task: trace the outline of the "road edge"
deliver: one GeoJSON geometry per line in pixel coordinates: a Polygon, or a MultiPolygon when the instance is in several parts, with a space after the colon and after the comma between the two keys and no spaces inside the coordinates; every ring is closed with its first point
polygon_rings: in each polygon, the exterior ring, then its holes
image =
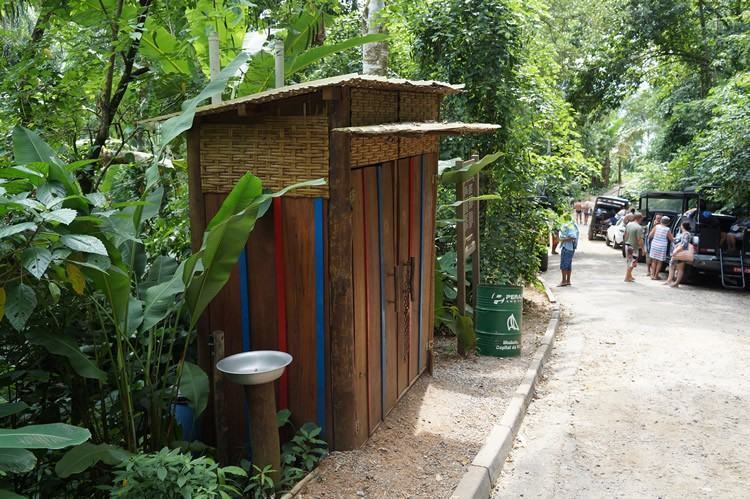
{"type": "Polygon", "coordinates": [[[548,285],[543,282],[545,292],[552,306],[552,314],[540,346],[538,347],[522,380],[511,399],[499,424],[493,426],[484,443],[465,473],[451,496],[451,499],[486,499],[490,497],[494,486],[501,472],[507,457],[512,449],[513,443],[525,416],[527,408],[535,392],[535,388],[545,363],[550,355],[560,323],[560,306],[548,285]]]}

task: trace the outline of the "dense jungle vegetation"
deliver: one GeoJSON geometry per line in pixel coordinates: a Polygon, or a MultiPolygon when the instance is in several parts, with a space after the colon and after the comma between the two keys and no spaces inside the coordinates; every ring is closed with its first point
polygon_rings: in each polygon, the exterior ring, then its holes
{"type": "MultiPolygon", "coordinates": [[[[500,131],[486,136],[442,139],[443,158],[500,153],[483,172],[483,193],[499,197],[483,205],[483,279],[507,284],[534,280],[539,264],[537,253],[543,228],[585,191],[603,190],[625,177],[630,191],[713,186],[715,199],[734,211],[750,209],[750,4],[745,0],[601,0],[594,5],[584,0],[173,0],[0,0],[0,402],[0,481],[7,497],[81,497],[87,495],[161,495],[158,485],[173,479],[176,497],[189,491],[196,497],[265,496],[275,486],[288,487],[326,451],[315,430],[299,428],[297,450],[288,449],[283,484],[270,484],[262,472],[247,478],[249,466],[218,468],[208,447],[183,441],[170,410],[179,389],[197,414],[207,406],[208,377],[193,361],[195,326],[202,310],[223,286],[256,219],[265,213],[271,197],[253,175],[244,176],[206,232],[200,252],[190,252],[184,132],[197,106],[219,91],[228,100],[273,86],[272,39],[284,38],[287,84],[366,70],[395,77],[465,83],[465,93],[444,100],[442,119],[499,123],[500,131]],[[224,72],[209,86],[208,32],[218,33],[224,72]],[[141,121],[174,111],[182,113],[158,127],[141,121]],[[208,457],[165,451],[164,447],[189,448],[208,457]]],[[[445,232],[452,227],[447,219],[437,238],[442,252],[450,254],[445,232]]],[[[452,202],[450,189],[442,189],[441,203],[452,202]]],[[[438,266],[450,274],[450,261],[438,266]]]]}

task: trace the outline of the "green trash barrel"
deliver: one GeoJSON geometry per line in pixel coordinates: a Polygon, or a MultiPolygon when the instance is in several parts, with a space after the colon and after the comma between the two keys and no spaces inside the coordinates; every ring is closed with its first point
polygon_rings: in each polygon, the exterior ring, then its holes
{"type": "Polygon", "coordinates": [[[522,287],[516,286],[504,286],[483,284],[478,287],[475,314],[475,328],[477,340],[477,351],[479,355],[502,357],[520,356],[521,342],[522,307],[523,306],[522,287]]]}

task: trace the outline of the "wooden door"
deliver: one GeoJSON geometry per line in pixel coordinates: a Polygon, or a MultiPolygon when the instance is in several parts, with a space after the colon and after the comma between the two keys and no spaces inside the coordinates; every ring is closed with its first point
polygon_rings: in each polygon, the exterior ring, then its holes
{"type": "Polygon", "coordinates": [[[364,376],[357,384],[366,394],[357,408],[358,416],[366,420],[370,433],[393,408],[398,400],[426,366],[427,341],[431,312],[430,282],[432,278],[433,225],[429,220],[434,216],[433,169],[426,164],[425,157],[417,157],[354,169],[352,173],[353,203],[353,242],[355,322],[355,350],[357,358],[357,377],[364,376]]]}

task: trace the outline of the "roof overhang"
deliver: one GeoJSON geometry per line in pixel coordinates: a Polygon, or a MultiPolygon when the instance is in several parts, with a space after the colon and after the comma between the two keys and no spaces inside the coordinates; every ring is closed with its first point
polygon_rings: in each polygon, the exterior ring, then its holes
{"type": "Polygon", "coordinates": [[[469,133],[488,133],[499,129],[501,125],[482,123],[446,122],[401,122],[375,125],[335,128],[331,132],[362,136],[397,135],[403,136],[432,134],[435,135],[457,135],[469,133]]]}

